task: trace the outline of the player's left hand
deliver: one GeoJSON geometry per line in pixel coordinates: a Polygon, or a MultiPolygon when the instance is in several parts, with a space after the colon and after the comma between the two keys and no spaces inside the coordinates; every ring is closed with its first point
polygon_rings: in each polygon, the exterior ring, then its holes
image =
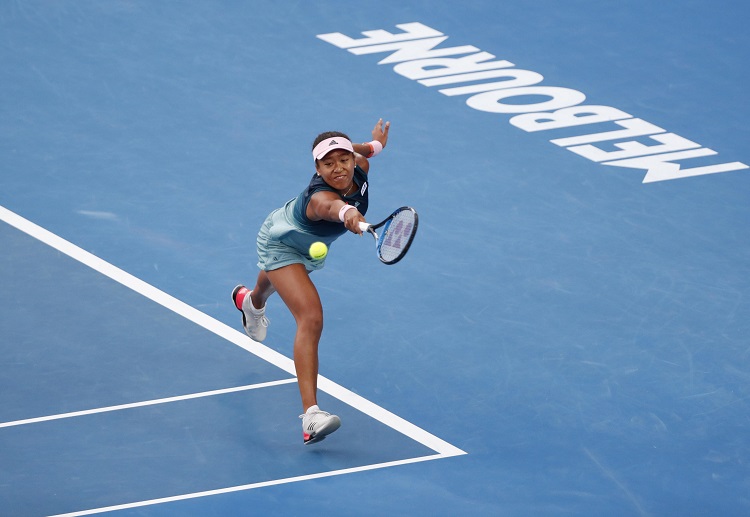
{"type": "Polygon", "coordinates": [[[390,122],[388,120],[384,125],[382,118],[378,120],[372,132],[373,140],[379,141],[382,145],[384,149],[387,143],[390,126],[390,122]]]}

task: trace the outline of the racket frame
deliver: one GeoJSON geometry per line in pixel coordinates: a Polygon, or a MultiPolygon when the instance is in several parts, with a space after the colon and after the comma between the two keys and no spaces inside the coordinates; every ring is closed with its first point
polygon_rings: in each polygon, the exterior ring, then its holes
{"type": "Polygon", "coordinates": [[[371,234],[375,240],[376,251],[379,260],[385,264],[390,265],[397,263],[406,255],[415,237],[418,225],[418,214],[412,207],[404,206],[395,210],[387,217],[377,224],[373,224],[360,222],[359,224],[360,230],[371,234]],[[402,246],[401,251],[395,259],[391,260],[385,260],[381,254],[381,247],[388,235],[389,227],[380,235],[375,231],[387,225],[395,219],[397,215],[404,211],[408,211],[412,212],[414,217],[413,226],[411,230],[406,244],[402,246]]]}

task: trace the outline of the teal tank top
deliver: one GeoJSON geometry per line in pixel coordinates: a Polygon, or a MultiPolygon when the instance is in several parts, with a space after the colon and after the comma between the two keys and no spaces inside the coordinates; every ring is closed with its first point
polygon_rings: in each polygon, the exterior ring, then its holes
{"type": "MultiPolygon", "coordinates": [[[[306,232],[320,237],[327,241],[332,241],[347,231],[344,225],[340,222],[324,221],[312,221],[305,214],[311,198],[316,192],[323,191],[338,192],[330,186],[318,175],[314,174],[307,188],[294,200],[292,214],[294,224],[306,232]]],[[[356,191],[351,195],[341,198],[348,204],[355,206],[362,215],[366,214],[369,202],[369,193],[368,176],[359,166],[355,166],[354,173],[354,182],[357,186],[356,191]]]]}

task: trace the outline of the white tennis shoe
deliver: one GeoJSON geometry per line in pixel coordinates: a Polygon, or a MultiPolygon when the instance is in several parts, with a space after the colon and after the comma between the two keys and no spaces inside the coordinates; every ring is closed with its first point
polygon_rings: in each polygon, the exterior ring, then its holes
{"type": "Polygon", "coordinates": [[[242,320],[244,329],[247,335],[256,341],[260,342],[265,339],[270,321],[265,315],[265,306],[260,309],[256,309],[252,304],[251,293],[244,285],[237,285],[232,292],[232,300],[236,308],[242,312],[242,320]],[[238,303],[238,296],[242,296],[242,301],[238,303]]]}
{"type": "Polygon", "coordinates": [[[305,445],[321,441],[328,435],[337,430],[341,426],[341,421],[339,417],[320,410],[318,405],[309,407],[305,414],[301,415],[303,432],[303,440],[305,445]]]}

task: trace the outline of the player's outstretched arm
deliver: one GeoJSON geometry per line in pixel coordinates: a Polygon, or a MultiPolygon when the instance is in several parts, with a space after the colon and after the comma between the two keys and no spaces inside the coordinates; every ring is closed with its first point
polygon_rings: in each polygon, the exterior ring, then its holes
{"type": "Polygon", "coordinates": [[[345,227],[352,232],[361,235],[362,231],[359,226],[359,222],[366,222],[364,216],[354,207],[343,201],[339,195],[329,191],[319,191],[312,196],[308,205],[307,212],[307,216],[312,220],[325,220],[335,222],[339,221],[344,223],[345,227]],[[341,209],[348,206],[347,210],[341,209]]]}

